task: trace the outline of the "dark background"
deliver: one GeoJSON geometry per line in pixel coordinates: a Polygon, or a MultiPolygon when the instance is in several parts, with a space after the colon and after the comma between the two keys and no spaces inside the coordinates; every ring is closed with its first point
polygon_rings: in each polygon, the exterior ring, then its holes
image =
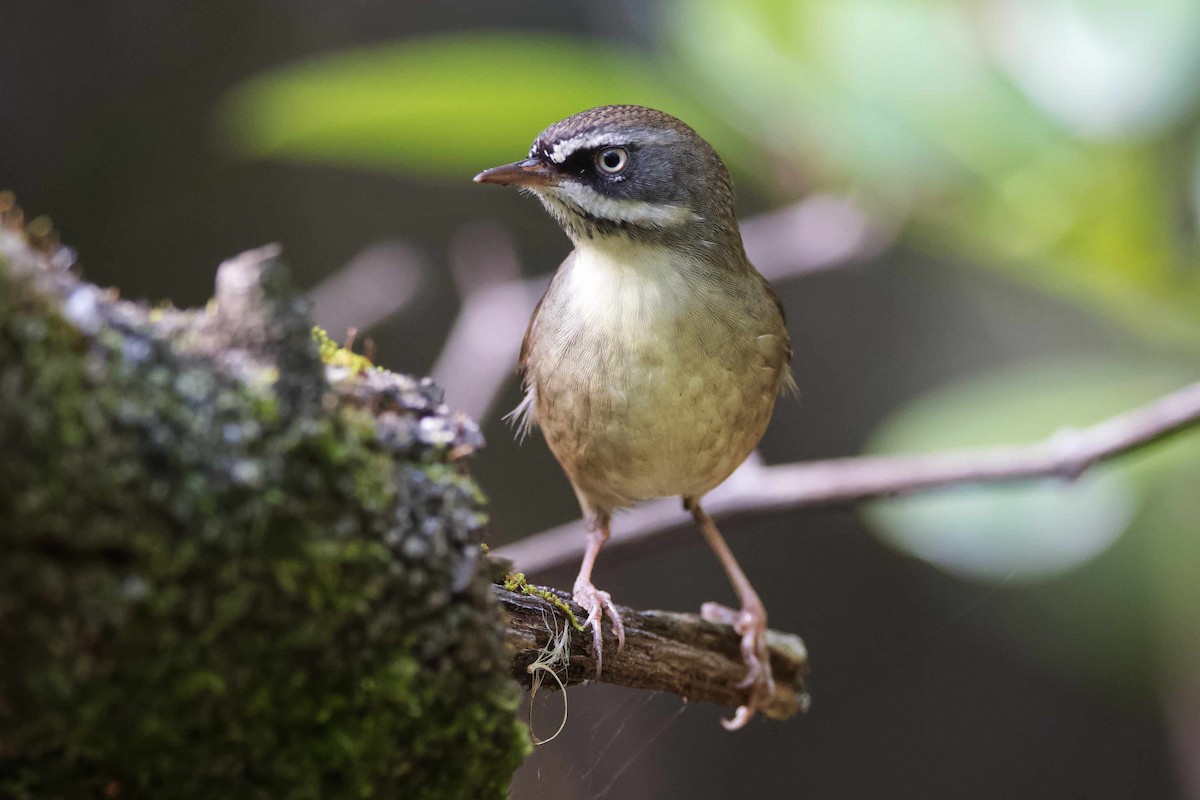
{"type": "MultiPolygon", "coordinates": [[[[606,686],[571,689],[566,732],[534,753],[514,779],[514,798],[668,797],[1157,798],[1199,796],[1200,684],[1195,677],[1196,615],[1167,579],[1194,580],[1197,550],[1156,550],[1165,529],[1193,542],[1200,523],[1170,487],[1195,495],[1193,459],[1166,479],[1137,481],[1136,508],[1111,547],[1049,574],[994,565],[980,574],[924,559],[851,509],[796,513],[725,525],[726,534],[770,610],[772,626],[801,634],[811,653],[813,706],[807,717],[726,734],[716,722],[724,710],[606,686]]],[[[649,9],[571,1],[494,3],[134,1],[96,4],[40,1],[0,13],[0,180],[31,214],[47,213],[81,258],[87,278],[132,297],[197,306],[210,296],[215,265],[242,249],[279,240],[300,285],[314,288],[372,245],[403,242],[421,263],[416,302],[370,327],[380,365],[421,375],[430,371],[460,303],[448,267],[451,242],[466,224],[496,222],[512,240],[525,275],[549,274],[570,245],[532,201],[469,184],[471,173],[434,175],[332,165],[317,159],[248,159],[223,142],[216,119],[223,96],[262,70],[353,47],[463,30],[569,33],[654,54],[662,34],[649,9]]],[[[782,401],[761,450],[769,463],[855,454],[902,408],[947,382],[1029,362],[1154,364],[1195,380],[1195,345],[1173,328],[1165,334],[1089,299],[1088,268],[1071,262],[1078,284],[1039,280],[1039,263],[1063,262],[1049,247],[1024,258],[1025,270],[994,268],[1013,256],[945,210],[979,187],[914,193],[904,202],[820,159],[820,143],[793,154],[801,179],[770,187],[741,179],[744,216],[820,191],[848,191],[898,224],[899,237],[879,255],[778,286],[788,311],[801,399],[782,401]]],[[[520,397],[511,380],[499,405],[480,421],[489,443],[474,468],[493,505],[489,539],[494,546],[569,520],[578,513],[568,485],[537,434],[519,447],[499,417],[520,397]]],[[[629,606],[691,610],[707,600],[733,601],[718,563],[694,532],[646,552],[602,555],[595,581],[629,606]]],[[[1084,151],[1143,152],[1158,181],[1147,190],[1170,219],[1176,278],[1195,286],[1189,177],[1193,111],[1169,123],[1084,144],[1084,151]]],[[[561,695],[539,695],[534,723],[543,736],[557,725],[561,695]]],[[[563,113],[550,110],[528,122],[528,139],[563,113]]],[[[711,108],[734,120],[750,112],[708,97],[711,108]]],[[[570,569],[532,577],[565,588],[574,576],[570,569]]],[[[488,137],[487,111],[481,109],[477,136],[488,137]]],[[[1186,290],[1162,283],[1167,301],[1186,290]]]]}

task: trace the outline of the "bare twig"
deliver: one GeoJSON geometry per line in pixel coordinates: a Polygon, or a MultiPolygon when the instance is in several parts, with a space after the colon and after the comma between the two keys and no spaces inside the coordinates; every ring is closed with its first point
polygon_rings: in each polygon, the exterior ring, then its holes
{"type": "MultiPolygon", "coordinates": [[[[746,463],[724,484],[706,498],[705,507],[713,516],[760,515],[780,511],[851,502],[875,497],[918,492],[957,485],[1049,477],[1073,480],[1097,463],[1140,448],[1200,423],[1200,383],[1195,384],[1087,428],[1063,430],[1040,443],[945,452],[926,455],[847,458],[766,467],[755,461],[746,463]]],[[[522,570],[533,574],[578,560],[585,540],[582,524],[570,523],[493,550],[497,556],[510,559],[522,570]]],[[[646,541],[688,523],[676,501],[654,501],[628,512],[614,528],[605,552],[638,542],[646,541]]]]}
{"type": "MultiPolygon", "coordinates": [[[[730,627],[708,623],[696,615],[657,611],[641,611],[620,607],[626,635],[625,647],[616,655],[616,639],[609,628],[605,630],[605,657],[601,681],[645,690],[670,692],[691,700],[703,700],[730,707],[745,703],[745,691],[736,688],[746,669],[740,657],[740,636],[730,627]]],[[[505,640],[514,656],[513,676],[528,687],[532,676],[527,669],[537,658],[555,632],[568,624],[562,613],[547,600],[494,587],[509,616],[505,640]]],[[[809,700],[804,681],[809,667],[804,643],[795,635],[768,631],[768,643],[777,693],[762,713],[771,718],[784,719],[808,709],[809,700]]],[[[595,656],[590,635],[573,636],[567,669],[559,676],[567,686],[595,678],[595,656]]],[[[568,594],[555,592],[565,601],[570,602],[568,594]]],[[[582,617],[582,609],[573,605],[574,612],[582,617]]]]}
{"type": "Polygon", "coordinates": [[[514,379],[522,335],[538,299],[545,289],[548,277],[521,279],[512,239],[498,225],[476,224],[463,227],[455,237],[450,252],[451,270],[463,304],[430,375],[442,387],[450,405],[475,419],[484,419],[509,381],[514,379]]]}
{"type": "Polygon", "coordinates": [[[408,306],[419,294],[425,270],[423,258],[414,248],[402,242],[382,241],[368,247],[357,254],[341,268],[312,289],[309,294],[314,322],[329,331],[333,338],[340,340],[351,326],[366,329],[408,306]]]}
{"type": "Polygon", "coordinates": [[[868,217],[861,207],[849,198],[826,195],[814,195],[778,210],[748,218],[741,223],[741,231],[748,257],[760,272],[771,281],[782,281],[865,261],[885,249],[895,238],[898,226],[893,222],[868,217]]]}

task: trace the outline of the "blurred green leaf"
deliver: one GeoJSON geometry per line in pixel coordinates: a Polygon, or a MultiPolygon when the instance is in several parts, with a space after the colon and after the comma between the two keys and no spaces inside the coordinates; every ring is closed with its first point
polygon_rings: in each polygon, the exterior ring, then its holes
{"type": "MultiPolygon", "coordinates": [[[[1004,14],[1000,4],[984,9],[960,0],[677,0],[666,7],[671,49],[690,72],[711,86],[717,103],[744,133],[780,163],[792,166],[823,186],[860,190],[887,213],[909,220],[911,242],[963,263],[1005,271],[1037,287],[1098,310],[1151,338],[1200,347],[1200,271],[1181,242],[1176,204],[1180,191],[1178,171],[1189,166],[1170,162],[1169,123],[1184,124],[1194,112],[1200,83],[1200,27],[1185,24],[1200,13],[1179,0],[1155,0],[1152,10],[1119,5],[1134,29],[1159,32],[1153,63],[1122,74],[1142,82],[1154,101],[1128,109],[1100,108],[1097,112],[1130,128],[1136,113],[1144,129],[1152,117],[1160,126],[1157,139],[1079,140],[1028,82],[1018,85],[997,64],[1011,65],[1019,47],[1035,50],[1043,57],[1068,57],[1064,50],[1047,52],[1028,21],[1070,23],[1080,30],[1111,29],[1121,20],[1104,4],[1056,0],[1056,7],[1072,6],[1069,15],[1004,14]],[[1161,5],[1179,25],[1144,19],[1161,5]],[[1006,39],[1007,25],[1020,30],[1006,39]]],[[[1118,100],[1116,89],[1090,83],[1089,108],[1118,100]]],[[[1076,100],[1055,84],[1057,101],[1076,100]]]]}
{"type": "Polygon", "coordinates": [[[1060,579],[1026,586],[1018,593],[1010,593],[1000,604],[999,624],[1009,639],[1021,643],[1024,652],[1079,686],[1087,686],[1107,700],[1163,701],[1164,692],[1189,688],[1200,671],[1200,581],[1196,580],[1200,549],[1196,520],[1200,519],[1200,441],[1195,434],[1157,445],[1141,462],[1137,484],[1139,505],[1125,535],[1102,555],[1060,579]]]}
{"type": "Polygon", "coordinates": [[[967,9],[959,3],[918,0],[714,0],[702,4],[679,0],[668,7],[667,20],[673,50],[689,71],[711,84],[729,110],[760,145],[788,160],[802,160],[826,179],[865,184],[897,208],[937,200],[948,189],[1006,171],[1025,162],[1028,155],[1065,139],[992,69],[973,41],[967,9]]]}
{"type": "Polygon", "coordinates": [[[263,74],[236,88],[226,100],[220,122],[233,149],[248,156],[291,159],[468,179],[477,170],[522,158],[538,132],[552,122],[589,107],[611,103],[635,103],[657,107],[684,118],[710,138],[734,146],[727,131],[673,88],[662,65],[640,53],[602,44],[539,33],[458,35],[403,42],[340,53],[263,74]]]}
{"type": "Polygon", "coordinates": [[[1158,133],[1183,121],[1196,100],[1200,85],[1194,78],[1200,68],[1200,5],[1193,0],[1139,0],[1138,4],[1101,0],[1012,0],[991,4],[983,18],[991,51],[1007,74],[1038,107],[1084,139],[1120,138],[1158,133]]]}
{"type": "MultiPolygon", "coordinates": [[[[955,573],[982,579],[1040,578],[1071,570],[1106,549],[1125,529],[1137,511],[1140,498],[1163,472],[1200,462],[1200,438],[1193,434],[1175,443],[1160,444],[1115,463],[1098,466],[1074,483],[1055,480],[960,488],[871,504],[863,510],[867,522],[882,538],[903,551],[955,573]]],[[[1185,377],[1172,371],[1117,363],[1069,363],[1028,365],[1003,370],[942,388],[904,408],[884,424],[868,448],[877,453],[915,452],[1036,441],[1062,428],[1087,425],[1133,407],[1184,384],[1185,377]]]]}

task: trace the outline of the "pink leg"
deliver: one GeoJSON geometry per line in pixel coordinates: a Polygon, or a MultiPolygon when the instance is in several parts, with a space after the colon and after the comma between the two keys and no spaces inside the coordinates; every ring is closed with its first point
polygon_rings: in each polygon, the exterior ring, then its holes
{"type": "Polygon", "coordinates": [[[756,712],[766,706],[774,694],[775,689],[766,642],[767,619],[764,606],[711,518],[703,510],[696,498],[684,498],[684,505],[691,513],[702,533],[721,562],[741,603],[741,609],[736,611],[715,603],[705,603],[701,610],[702,617],[711,622],[731,625],[742,636],[741,653],[748,672],[738,687],[749,689],[747,702],[738,708],[732,720],[722,720],[722,724],[729,730],[736,730],[744,726],[756,712]]]}
{"type": "Polygon", "coordinates": [[[593,644],[596,661],[596,678],[601,676],[603,656],[601,622],[601,614],[608,617],[618,638],[618,652],[623,648],[625,637],[622,621],[609,593],[597,589],[591,581],[591,574],[599,551],[609,537],[609,514],[597,513],[590,516],[587,548],[573,588],[573,599],[589,613],[582,627],[592,626],[593,644]]]}

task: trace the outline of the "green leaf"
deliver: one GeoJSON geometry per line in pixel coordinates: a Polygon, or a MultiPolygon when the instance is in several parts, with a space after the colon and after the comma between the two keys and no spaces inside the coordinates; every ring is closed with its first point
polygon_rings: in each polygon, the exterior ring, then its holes
{"type": "MultiPolygon", "coordinates": [[[[1048,77],[1056,104],[1079,100],[1086,87],[1088,105],[1072,104],[1070,113],[1110,114],[1110,130],[1138,130],[1140,135],[1094,142],[1077,137],[1052,110],[1051,95],[1027,81],[1016,85],[995,50],[1015,19],[1024,20],[1015,40],[1025,51],[1003,53],[1010,69],[1028,58],[1082,58],[1086,55],[1037,38],[1048,31],[1030,25],[1070,24],[1085,32],[1113,29],[1114,19],[1095,3],[1064,11],[1066,0],[1039,14],[1037,2],[1012,18],[1000,15],[982,35],[977,5],[954,0],[714,0],[701,4],[676,0],[666,6],[671,49],[745,135],[782,163],[824,186],[857,190],[886,212],[910,222],[909,242],[963,264],[995,269],[1118,320],[1150,339],[1200,348],[1200,277],[1176,223],[1180,162],[1166,124],[1184,124],[1196,107],[1200,59],[1194,55],[1200,29],[1190,23],[1198,13],[1180,0],[1154,0],[1179,23],[1147,23],[1141,49],[1154,51],[1153,65],[1120,73],[1130,80],[1145,80],[1154,101],[1126,113],[1102,105],[1113,86],[1098,85],[1086,69],[1075,92],[1059,71],[1048,77]]],[[[1113,47],[1115,60],[1129,48],[1113,47]]]]}
{"type": "MultiPolygon", "coordinates": [[[[1143,493],[1162,474],[1200,459],[1200,438],[1194,435],[1094,468],[1072,484],[1055,478],[1000,485],[969,486],[874,503],[864,509],[865,520],[884,540],[903,551],[955,573],[981,579],[1040,578],[1067,572],[1102,552],[1120,536],[1134,516],[1143,493]]],[[[1173,371],[1118,363],[1035,363],[1006,369],[942,388],[914,402],[886,422],[868,447],[874,453],[907,453],[1037,441],[1065,427],[1082,427],[1127,410],[1186,383],[1187,378],[1173,371]]]]}
{"type": "Polygon", "coordinates": [[[254,78],[230,92],[219,119],[228,144],[242,155],[297,160],[465,179],[481,169],[523,158],[536,134],[550,123],[586,108],[611,103],[633,103],[656,107],[687,120],[711,140],[730,142],[729,133],[675,89],[665,76],[663,66],[643,54],[603,44],[543,34],[476,34],[439,37],[353,50],[290,66],[254,78]]]}

